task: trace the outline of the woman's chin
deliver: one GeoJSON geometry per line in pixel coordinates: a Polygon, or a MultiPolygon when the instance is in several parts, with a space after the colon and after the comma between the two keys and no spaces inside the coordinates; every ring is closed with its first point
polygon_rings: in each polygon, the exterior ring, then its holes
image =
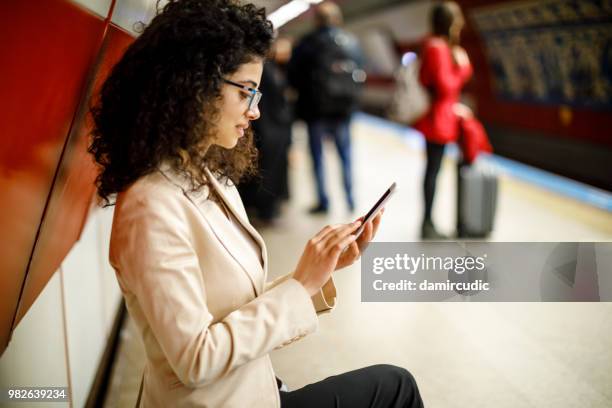
{"type": "Polygon", "coordinates": [[[229,142],[224,146],[227,149],[231,149],[235,148],[238,143],[239,138],[236,138],[231,141],[227,141],[229,142]]]}
{"type": "Polygon", "coordinates": [[[215,144],[221,147],[226,149],[230,149],[234,148],[237,144],[240,138],[240,136],[236,134],[237,135],[232,135],[232,137],[219,138],[215,144]]]}

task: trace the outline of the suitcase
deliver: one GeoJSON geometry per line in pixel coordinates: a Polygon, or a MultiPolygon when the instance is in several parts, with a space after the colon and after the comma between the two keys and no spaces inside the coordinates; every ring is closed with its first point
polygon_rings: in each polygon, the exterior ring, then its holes
{"type": "Polygon", "coordinates": [[[493,231],[496,208],[498,189],[498,179],[496,174],[492,170],[476,164],[471,165],[463,164],[458,165],[457,224],[457,232],[459,238],[485,238],[493,231]]]}

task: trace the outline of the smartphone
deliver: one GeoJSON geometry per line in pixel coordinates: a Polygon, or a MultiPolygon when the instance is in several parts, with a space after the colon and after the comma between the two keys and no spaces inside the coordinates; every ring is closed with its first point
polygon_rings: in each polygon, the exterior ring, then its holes
{"type": "Polygon", "coordinates": [[[368,212],[365,216],[362,224],[359,228],[354,234],[358,236],[361,235],[366,224],[375,217],[394,193],[396,189],[396,182],[393,182],[389,188],[385,192],[368,212]]]}

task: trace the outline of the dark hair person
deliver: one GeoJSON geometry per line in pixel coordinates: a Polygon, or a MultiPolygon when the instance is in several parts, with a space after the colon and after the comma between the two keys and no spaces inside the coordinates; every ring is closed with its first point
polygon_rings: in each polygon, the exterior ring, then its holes
{"type": "Polygon", "coordinates": [[[129,312],[142,337],[147,358],[139,398],[139,407],[251,407],[332,406],[337,401],[354,408],[375,400],[378,406],[422,406],[415,381],[406,370],[391,366],[379,365],[336,376],[292,392],[280,392],[268,353],[293,342],[317,330],[318,314],[334,307],[336,291],[331,275],[336,270],[353,263],[373,237],[380,222],[380,216],[367,226],[359,239],[352,234],[362,221],[326,227],[308,242],[294,271],[267,283],[267,252],[262,238],[249,222],[234,184],[251,168],[255,154],[248,124],[259,117],[258,103],[263,61],[272,40],[272,28],[262,9],[228,0],[171,0],[132,44],[107,78],[93,112],[95,126],[90,151],[102,169],[97,181],[99,197],[116,204],[111,237],[110,258],[129,312]]]}
{"type": "Polygon", "coordinates": [[[440,168],[446,144],[457,140],[459,131],[459,117],[466,117],[471,115],[469,108],[458,103],[460,93],[463,86],[472,74],[472,67],[466,52],[459,44],[460,34],[464,24],[464,19],[459,6],[454,2],[447,1],[435,4],[431,12],[431,25],[432,35],[425,40],[422,51],[420,74],[419,80],[428,91],[431,101],[429,109],[422,118],[417,121],[415,128],[422,132],[426,139],[426,151],[427,161],[424,179],[424,213],[421,231],[422,239],[438,239],[446,238],[435,229],[432,217],[432,213],[437,176],[440,168]]]}

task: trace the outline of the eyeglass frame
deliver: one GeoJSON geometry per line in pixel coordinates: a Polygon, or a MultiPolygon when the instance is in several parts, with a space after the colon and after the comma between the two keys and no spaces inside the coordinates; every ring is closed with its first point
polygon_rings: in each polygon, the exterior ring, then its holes
{"type": "Polygon", "coordinates": [[[247,109],[247,111],[253,112],[253,105],[256,109],[263,95],[262,92],[257,89],[235,82],[224,78],[223,79],[224,82],[231,85],[242,89],[249,92],[249,103],[247,109]]]}

